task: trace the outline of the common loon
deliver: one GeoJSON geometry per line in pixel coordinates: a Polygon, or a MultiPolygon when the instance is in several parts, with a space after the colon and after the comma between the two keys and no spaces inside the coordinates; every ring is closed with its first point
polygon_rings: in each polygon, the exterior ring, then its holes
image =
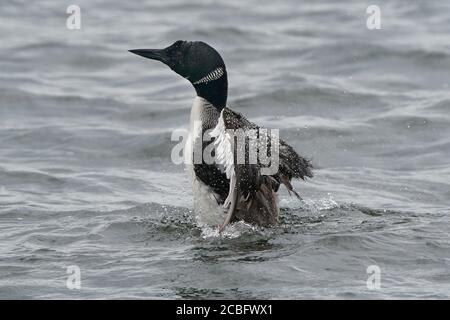
{"type": "MultiPolygon", "coordinates": [[[[229,129],[256,130],[258,138],[262,129],[248,120],[239,113],[233,111],[227,106],[228,84],[226,67],[219,53],[206,43],[199,41],[191,42],[179,40],[165,49],[134,49],[129,52],[151,59],[160,61],[193,84],[197,94],[191,110],[189,136],[186,143],[185,155],[189,162],[187,166],[192,178],[195,208],[200,222],[205,224],[220,225],[220,232],[231,222],[242,220],[248,223],[264,226],[274,225],[278,220],[279,211],[277,194],[280,184],[284,184],[289,193],[293,192],[296,196],[301,198],[291,185],[291,179],[312,177],[312,166],[310,161],[298,155],[293,148],[282,140],[278,139],[278,170],[270,174],[262,174],[264,167],[260,161],[252,162],[247,160],[242,163],[237,161],[238,143],[226,133],[229,129]],[[193,151],[199,146],[202,155],[209,142],[204,141],[205,134],[214,140],[215,150],[211,153],[217,160],[212,163],[205,161],[202,156],[200,161],[194,161],[193,151]]],[[[249,138],[244,141],[244,153],[248,157],[250,145],[249,138]]]]}

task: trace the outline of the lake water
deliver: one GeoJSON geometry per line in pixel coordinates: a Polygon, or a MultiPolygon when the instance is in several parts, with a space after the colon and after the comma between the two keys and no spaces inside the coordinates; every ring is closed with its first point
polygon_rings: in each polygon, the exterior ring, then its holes
{"type": "Polygon", "coordinates": [[[442,1],[309,1],[220,1],[98,1],[76,0],[81,9],[81,30],[66,29],[68,2],[13,0],[0,3],[0,261],[0,299],[197,298],[206,299],[405,298],[450,298],[450,3],[442,1]],[[305,201],[290,198],[284,190],[281,194],[282,217],[279,226],[262,230],[238,223],[229,227],[221,238],[198,226],[194,218],[191,188],[183,166],[171,162],[171,131],[187,127],[190,109],[195,93],[189,84],[162,64],[131,55],[127,49],[164,47],[179,39],[207,41],[222,54],[229,72],[229,106],[262,126],[280,129],[281,137],[314,162],[315,178],[294,184],[305,201]],[[381,8],[381,30],[368,30],[366,8],[373,3],[381,8]],[[82,288],[70,290],[66,285],[68,266],[80,267],[82,288]],[[379,267],[380,288],[371,290],[366,284],[369,265],[379,267]]]}

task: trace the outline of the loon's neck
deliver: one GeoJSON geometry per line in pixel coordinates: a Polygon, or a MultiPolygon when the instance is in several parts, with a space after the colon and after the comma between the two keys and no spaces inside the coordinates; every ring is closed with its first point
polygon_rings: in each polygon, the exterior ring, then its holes
{"type": "Polygon", "coordinates": [[[198,96],[208,101],[212,105],[220,111],[225,107],[227,102],[228,88],[227,74],[226,69],[223,75],[219,79],[203,83],[193,84],[195,89],[198,96]]]}
{"type": "Polygon", "coordinates": [[[189,130],[189,134],[194,137],[193,141],[197,138],[202,136],[203,131],[214,128],[217,124],[221,112],[218,108],[214,106],[208,101],[202,97],[196,96],[193,103],[190,113],[189,130]]]}

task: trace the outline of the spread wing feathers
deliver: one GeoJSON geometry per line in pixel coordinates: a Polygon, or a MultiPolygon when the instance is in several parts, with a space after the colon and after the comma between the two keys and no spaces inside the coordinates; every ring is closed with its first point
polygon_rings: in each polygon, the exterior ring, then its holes
{"type": "Polygon", "coordinates": [[[279,144],[279,171],[272,175],[261,175],[261,166],[258,162],[254,164],[249,163],[248,159],[250,144],[249,139],[244,139],[245,143],[236,143],[235,137],[231,131],[239,129],[248,130],[254,129],[257,135],[260,128],[248,120],[240,114],[225,107],[221,113],[216,127],[210,134],[215,138],[216,158],[217,163],[224,166],[226,175],[230,182],[228,194],[223,207],[228,208],[225,220],[221,227],[220,232],[231,221],[242,220],[260,225],[270,225],[276,223],[278,216],[278,203],[276,194],[280,184],[284,184],[289,192],[293,192],[298,197],[298,193],[294,190],[290,182],[293,177],[304,179],[312,176],[311,163],[297,154],[293,148],[280,139],[279,144]],[[242,165],[237,160],[237,154],[245,153],[245,161],[242,165]],[[240,151],[236,148],[246,148],[240,151]]]}
{"type": "Polygon", "coordinates": [[[220,233],[231,220],[235,214],[238,191],[236,187],[236,179],[234,155],[232,142],[232,138],[229,132],[227,132],[223,117],[221,113],[216,127],[211,131],[210,135],[215,138],[214,143],[216,147],[215,154],[217,163],[223,165],[225,169],[225,173],[230,182],[229,191],[228,195],[223,204],[225,208],[229,206],[225,219],[219,230],[220,233]]]}

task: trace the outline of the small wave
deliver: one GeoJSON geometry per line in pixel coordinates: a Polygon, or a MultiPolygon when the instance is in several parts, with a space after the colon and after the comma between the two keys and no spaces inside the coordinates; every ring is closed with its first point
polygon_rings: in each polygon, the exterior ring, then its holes
{"type": "Polygon", "coordinates": [[[34,64],[33,69],[41,70],[53,70],[56,64],[59,66],[59,70],[71,70],[69,71],[77,70],[92,71],[98,69],[104,69],[112,66],[118,61],[114,55],[119,51],[110,49],[107,45],[89,44],[90,45],[72,44],[65,42],[44,42],[30,43],[25,45],[9,48],[10,54],[6,55],[15,59],[10,59],[10,64],[27,63],[31,60],[37,60],[39,63],[34,64]]]}
{"type": "Polygon", "coordinates": [[[228,238],[230,239],[237,238],[245,234],[253,233],[259,231],[258,227],[244,222],[243,221],[239,221],[230,224],[226,226],[222,233],[219,233],[219,226],[213,227],[206,225],[200,225],[201,229],[201,236],[203,239],[222,238],[228,238]]]}
{"type": "Polygon", "coordinates": [[[389,59],[396,58],[403,63],[412,62],[422,65],[426,65],[430,67],[438,67],[444,65],[448,65],[450,60],[450,55],[448,52],[436,50],[430,50],[419,48],[404,48],[394,45],[388,46],[377,43],[371,43],[364,41],[356,41],[340,40],[330,44],[316,46],[310,49],[304,58],[313,59],[320,57],[325,62],[332,63],[336,63],[341,66],[347,64],[352,65],[366,61],[370,61],[372,65],[377,65],[377,60],[389,59]]]}
{"type": "Polygon", "coordinates": [[[73,113],[78,115],[82,112],[88,110],[90,113],[100,111],[98,108],[103,106],[108,108],[108,112],[113,112],[116,110],[121,110],[125,108],[125,105],[118,101],[112,98],[105,98],[101,97],[97,98],[89,98],[77,95],[52,95],[33,92],[12,88],[0,87],[0,102],[1,104],[9,107],[9,112],[13,114],[15,110],[20,108],[31,112],[35,111],[29,107],[31,106],[39,106],[38,113],[42,116],[50,116],[55,114],[55,108],[61,108],[61,106],[65,106],[64,113],[73,113]],[[45,114],[49,109],[53,114],[45,114]]]}
{"type": "Polygon", "coordinates": [[[216,25],[206,29],[195,26],[190,27],[183,26],[185,27],[178,29],[178,28],[171,31],[167,34],[167,38],[177,40],[181,38],[192,39],[201,39],[209,43],[219,45],[226,46],[231,41],[235,44],[246,44],[250,43],[255,44],[260,43],[265,36],[264,32],[255,29],[243,28],[233,26],[221,27],[216,25]],[[219,39],[217,33],[221,35],[219,39]]]}
{"type": "Polygon", "coordinates": [[[296,116],[303,114],[313,116],[319,116],[327,118],[344,118],[346,114],[350,119],[358,117],[360,115],[367,115],[367,110],[360,105],[368,106],[372,106],[380,111],[386,110],[386,103],[377,95],[371,93],[343,90],[333,87],[305,85],[301,87],[293,89],[278,89],[270,92],[260,93],[250,96],[238,99],[232,104],[244,108],[258,108],[258,114],[273,114],[275,110],[283,110],[283,116],[296,116]]]}
{"type": "Polygon", "coordinates": [[[444,99],[431,105],[427,107],[427,110],[430,110],[439,111],[441,116],[445,116],[448,117],[448,111],[450,107],[450,99],[444,99]]]}
{"type": "Polygon", "coordinates": [[[339,204],[330,194],[327,198],[311,199],[307,199],[300,201],[293,197],[286,198],[280,199],[280,207],[285,210],[297,210],[309,212],[314,212],[318,213],[318,212],[336,209],[342,207],[342,204],[339,204]]]}
{"type": "MultiPolygon", "coordinates": [[[[64,179],[47,173],[35,170],[13,170],[0,167],[0,180],[4,183],[10,185],[17,184],[15,185],[21,184],[23,185],[28,184],[31,182],[47,188],[59,188],[67,182],[64,179]]],[[[7,189],[3,189],[4,191],[7,189]]]]}

